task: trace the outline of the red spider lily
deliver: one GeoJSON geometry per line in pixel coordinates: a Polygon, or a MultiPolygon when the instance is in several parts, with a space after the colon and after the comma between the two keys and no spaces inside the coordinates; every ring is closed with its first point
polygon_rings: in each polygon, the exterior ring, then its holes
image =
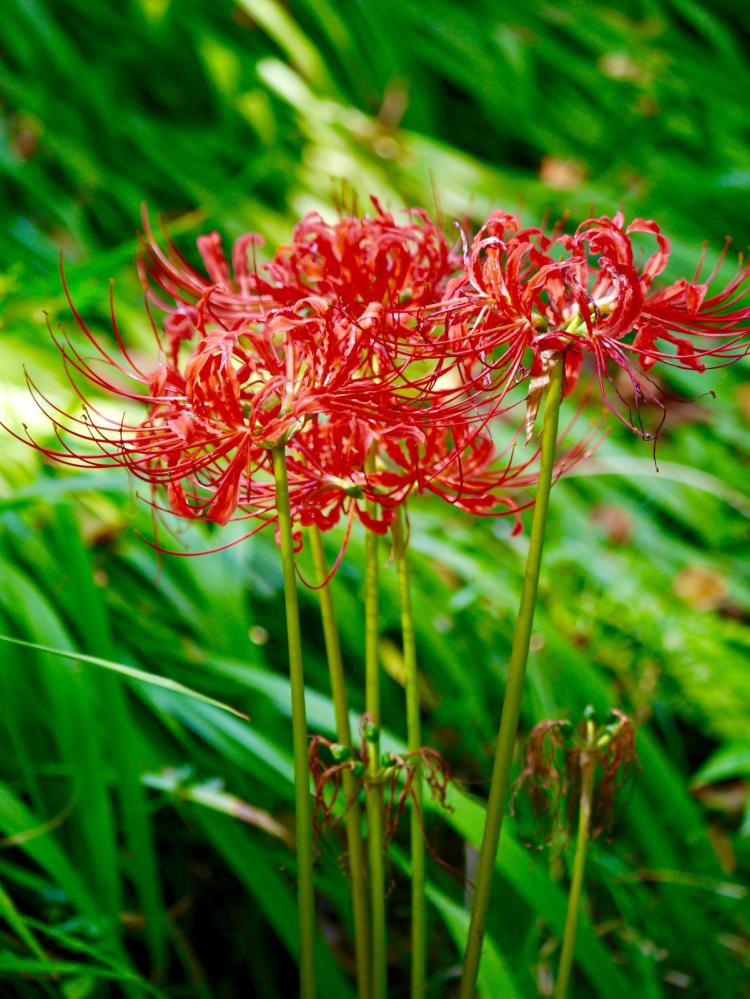
{"type": "Polygon", "coordinates": [[[373,197],[375,216],[362,218],[346,217],[331,225],[316,214],[307,215],[295,228],[292,241],[281,249],[265,267],[270,281],[259,281],[258,290],[272,301],[281,293],[303,298],[315,293],[356,320],[368,312],[382,316],[383,321],[396,323],[403,314],[431,306],[439,299],[442,288],[458,263],[442,233],[421,209],[408,212],[409,220],[400,226],[373,197]]]}
{"type": "Polygon", "coordinates": [[[175,363],[182,344],[203,336],[209,327],[231,334],[246,333],[250,327],[272,323],[276,317],[316,320],[320,353],[335,359],[343,375],[352,373],[381,387],[376,404],[362,396],[361,386],[352,382],[348,397],[373,418],[383,413],[386,387],[391,390],[390,403],[398,409],[405,406],[413,419],[421,401],[429,401],[430,421],[452,421],[475,408],[481,395],[464,372],[451,380],[451,372],[463,364],[433,342],[443,320],[432,320],[450,276],[459,263],[440,231],[421,210],[412,210],[401,225],[373,199],[376,213],[373,217],[344,218],[330,225],[317,214],[308,215],[295,228],[292,241],[278,251],[268,264],[250,266],[247,252],[263,242],[255,233],[240,237],[234,245],[231,268],[216,232],[198,240],[198,248],[208,276],[199,275],[168,239],[166,251],[157,243],[144,217],[146,236],[140,271],[150,299],[164,314],[170,355],[175,363]]]}
{"type": "Polygon", "coordinates": [[[368,456],[380,454],[386,440],[420,435],[415,428],[378,425],[352,415],[331,420],[313,419],[295,439],[288,455],[290,486],[290,500],[298,522],[303,526],[314,524],[324,531],[330,529],[344,516],[351,522],[355,516],[369,529],[384,535],[393,520],[397,506],[408,496],[409,484],[405,478],[383,468],[376,459],[376,469],[367,471],[368,456]],[[377,513],[373,516],[367,509],[368,503],[377,504],[377,513]]]}
{"type": "Polygon", "coordinates": [[[399,224],[373,197],[374,217],[345,217],[330,225],[316,213],[309,214],[296,225],[291,242],[283,247],[259,271],[254,261],[251,268],[247,253],[263,243],[262,237],[251,232],[238,238],[233,247],[231,268],[222,248],[220,236],[215,232],[198,239],[198,246],[208,277],[197,272],[169,240],[166,252],[159,246],[144,215],[146,237],[141,273],[147,287],[161,310],[179,317],[184,336],[187,324],[208,316],[231,327],[236,323],[262,317],[274,309],[294,306],[310,299],[359,321],[368,312],[390,319],[433,305],[440,297],[442,288],[458,263],[440,230],[421,209],[411,209],[406,224],[399,224]],[[154,291],[154,285],[176,303],[168,303],[154,291]]]}
{"type": "Polygon", "coordinates": [[[647,400],[664,409],[657,389],[647,374],[658,363],[702,371],[709,356],[728,364],[746,354],[750,340],[750,305],[745,304],[750,265],[741,263],[735,276],[721,292],[708,298],[708,287],[716,275],[721,259],[705,283],[699,285],[700,266],[692,281],[681,280],[655,292],[652,283],[667,267],[671,245],[654,221],[637,219],[626,226],[622,215],[587,220],[571,235],[521,227],[517,216],[498,212],[489,218],[464,254],[464,273],[450,283],[446,297],[446,323],[452,323],[456,354],[475,361],[503,397],[525,375],[540,376],[546,351],[564,352],[567,393],[575,386],[585,354],[593,358],[596,378],[605,403],[633,431],[633,420],[617,411],[609,399],[613,370],[620,367],[632,381],[636,406],[647,400]],[[640,234],[653,237],[657,249],[643,261],[637,260],[632,238],[640,234]]]}
{"type": "MultiPolygon", "coordinates": [[[[250,507],[247,485],[262,469],[269,473],[269,451],[257,445],[245,428],[198,415],[188,402],[184,376],[166,364],[150,378],[143,378],[147,392],[138,396],[108,380],[108,395],[132,405],[134,399],[147,408],[143,420],[137,421],[114,415],[110,402],[94,405],[86,400],[73,370],[100,387],[104,379],[100,371],[83,358],[70,342],[57,341],[70,381],[83,404],[81,416],[63,412],[38,391],[32,380],[27,379],[34,398],[54,428],[60,446],[53,448],[32,440],[27,440],[52,460],[75,467],[125,467],[138,479],[165,490],[170,512],[192,519],[207,519],[224,525],[231,518],[240,504],[250,507]]],[[[253,495],[252,515],[263,517],[263,526],[274,519],[273,493],[259,488],[253,495]]],[[[111,358],[119,373],[127,370],[111,358]]]]}
{"type": "MultiPolygon", "coordinates": [[[[487,393],[486,370],[476,374],[476,343],[498,335],[488,320],[506,277],[477,252],[464,279],[447,281],[456,263],[444,238],[422,212],[413,212],[401,226],[375,202],[374,218],[345,218],[332,225],[310,215],[297,226],[292,242],[275,255],[262,279],[247,254],[260,240],[250,233],[236,242],[230,267],[215,233],[197,241],[208,276],[193,269],[170,242],[163,251],[150,234],[141,268],[151,302],[164,313],[165,342],[153,323],[157,346],[155,370],[145,373],[132,361],[112,314],[117,351],[107,351],[97,342],[67,296],[80,330],[97,353],[92,361],[68,337],[54,337],[73,387],[85,406],[81,417],[68,417],[33,390],[54,425],[61,446],[40,448],[53,460],[90,467],[121,465],[166,496],[166,509],[184,518],[215,521],[256,520],[259,529],[275,521],[275,496],[269,450],[286,446],[293,520],[297,528],[314,524],[326,531],[344,516],[350,529],[355,517],[369,529],[385,534],[399,506],[412,494],[430,492],[472,514],[517,516],[527,501],[516,502],[508,493],[533,485],[536,456],[514,465],[513,452],[497,453],[486,426],[503,407],[495,393],[487,393]],[[138,404],[146,409],[141,419],[114,415],[86,403],[85,382],[130,410],[138,404]],[[466,316],[481,280],[496,282],[480,317],[466,316]]],[[[540,270],[525,283],[543,288],[582,262],[543,263],[552,241],[537,229],[516,234],[518,244],[540,270]]],[[[523,349],[507,340],[519,360],[498,367],[507,384],[520,372],[523,349]]],[[[585,453],[585,443],[558,462],[558,474],[585,453]]],[[[494,249],[498,236],[491,235],[483,243],[494,249]]],[[[154,510],[165,509],[154,495],[154,510]]]]}
{"type": "Polygon", "coordinates": [[[158,350],[159,366],[150,375],[143,372],[133,360],[121,338],[113,315],[113,324],[120,356],[103,348],[84,323],[68,295],[68,300],[81,331],[96,351],[95,359],[86,358],[67,336],[54,337],[70,381],[84,408],[80,416],[66,414],[47,400],[29,380],[33,396],[52,423],[60,445],[57,449],[30,441],[54,461],[81,467],[125,466],[136,477],[155,487],[164,487],[170,510],[180,516],[226,524],[242,506],[242,516],[261,517],[261,527],[274,520],[273,490],[266,484],[270,474],[269,446],[293,430],[295,414],[283,408],[278,384],[263,371],[265,395],[258,399],[258,388],[246,374],[244,383],[233,366],[232,345],[226,336],[216,341],[207,335],[181,370],[158,350]],[[140,420],[114,414],[110,406],[112,398],[129,408],[138,403],[147,410],[140,420]],[[88,403],[81,382],[105,392],[110,401],[95,405],[88,403]],[[251,486],[259,473],[262,477],[257,489],[251,486]],[[134,383],[141,391],[132,391],[127,383],[134,383]]]}
{"type": "MultiPolygon", "coordinates": [[[[336,421],[313,420],[292,440],[288,453],[291,504],[297,521],[303,526],[313,524],[326,531],[345,516],[350,527],[355,516],[369,529],[384,535],[392,524],[399,507],[415,494],[431,493],[465,511],[480,516],[512,515],[515,519],[514,534],[521,530],[520,511],[531,504],[528,497],[512,495],[530,491],[536,481],[539,450],[517,463],[513,443],[499,452],[489,434],[466,421],[449,428],[383,427],[353,417],[336,421]],[[374,517],[367,507],[372,504],[378,512],[374,517]]],[[[584,440],[558,459],[555,472],[558,476],[589,454],[592,440],[584,440]]]]}
{"type": "MultiPolygon", "coordinates": [[[[436,383],[444,374],[438,367],[426,378],[413,379],[395,369],[386,377],[378,369],[364,311],[356,322],[310,298],[236,321],[231,329],[209,310],[216,287],[206,290],[201,301],[167,317],[169,344],[165,350],[156,329],[158,368],[147,375],[133,361],[121,338],[113,312],[112,320],[119,351],[108,352],[96,340],[67,296],[79,327],[96,352],[94,360],[85,356],[67,336],[54,337],[72,385],[84,406],[82,416],[67,416],[31,388],[56,429],[60,447],[39,447],[52,460],[90,467],[124,465],[138,478],[165,491],[169,510],[181,516],[224,524],[233,519],[259,518],[262,527],[276,519],[268,449],[283,443],[288,445],[294,521],[328,528],[344,513],[358,516],[371,530],[386,531],[398,500],[414,487],[407,470],[380,470],[364,475],[364,457],[375,440],[420,438],[420,425],[447,418],[440,404],[466,394],[461,386],[442,388],[436,383]],[[146,410],[142,420],[115,416],[86,402],[85,382],[127,406],[142,405],[146,410]],[[380,513],[372,517],[361,502],[348,502],[359,494],[377,500],[380,513]]],[[[211,276],[220,278],[226,272],[213,262],[211,276]]],[[[154,497],[154,509],[164,509],[154,497]]]]}
{"type": "MultiPolygon", "coordinates": [[[[512,445],[500,452],[488,431],[478,432],[471,424],[450,428],[433,428],[427,433],[418,453],[402,447],[387,449],[388,456],[395,465],[401,464],[402,474],[408,474],[412,491],[417,494],[432,493],[454,506],[476,516],[513,516],[515,521],[512,534],[518,534],[522,528],[519,512],[532,504],[528,497],[516,499],[512,494],[531,490],[537,480],[536,463],[539,457],[539,449],[519,462],[514,462],[515,450],[512,445]]],[[[587,454],[585,446],[580,445],[557,461],[557,475],[587,454]]]]}

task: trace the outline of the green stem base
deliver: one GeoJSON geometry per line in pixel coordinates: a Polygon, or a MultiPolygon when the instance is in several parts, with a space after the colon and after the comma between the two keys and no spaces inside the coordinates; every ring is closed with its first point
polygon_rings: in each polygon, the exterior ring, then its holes
{"type": "Polygon", "coordinates": [[[367,773],[372,782],[367,784],[366,803],[371,912],[372,999],[384,999],[387,991],[384,831],[384,804],[382,783],[378,780],[380,772],[380,714],[378,604],[378,538],[374,532],[368,530],[365,540],[365,633],[366,709],[374,736],[368,740],[368,754],[367,773]]]}
{"type": "MultiPolygon", "coordinates": [[[[365,882],[364,847],[362,835],[362,816],[359,801],[359,787],[349,770],[343,770],[342,777],[345,805],[346,836],[350,871],[358,999],[371,999],[370,971],[370,951],[367,900],[365,882]]],[[[329,583],[319,589],[319,598],[336,724],[337,738],[340,745],[352,746],[345,676],[332,593],[329,583]]],[[[318,586],[326,579],[327,569],[321,531],[314,526],[309,528],[308,533],[318,586]]]]}
{"type": "Polygon", "coordinates": [[[524,580],[509,666],[508,676],[496,748],[475,892],[459,995],[461,999],[474,999],[495,865],[509,783],[509,778],[521,706],[522,693],[534,615],[554,465],[560,406],[563,387],[563,362],[558,358],[551,369],[546,399],[539,474],[524,580]]]}
{"type": "MultiPolygon", "coordinates": [[[[410,815],[411,880],[411,999],[423,999],[426,987],[426,903],[425,899],[426,855],[423,822],[423,786],[420,760],[416,757],[416,773],[412,787],[413,799],[410,815]]],[[[400,508],[392,529],[400,597],[407,722],[407,748],[410,753],[417,753],[422,747],[419,680],[416,652],[415,633],[411,601],[409,568],[407,556],[406,519],[404,509],[400,508]]]]}
{"type": "Polygon", "coordinates": [[[300,999],[315,999],[315,966],[314,962],[315,912],[313,877],[311,806],[308,755],[308,739],[306,719],[302,648],[285,449],[277,446],[272,452],[283,571],[291,689],[295,790],[295,818],[298,879],[298,899],[300,930],[300,999]]]}
{"type": "Polygon", "coordinates": [[[571,976],[583,884],[590,825],[594,778],[596,763],[593,757],[586,758],[582,754],[581,763],[581,785],[579,811],[578,832],[571,884],[568,901],[559,968],[553,999],[565,999],[571,976]]]}

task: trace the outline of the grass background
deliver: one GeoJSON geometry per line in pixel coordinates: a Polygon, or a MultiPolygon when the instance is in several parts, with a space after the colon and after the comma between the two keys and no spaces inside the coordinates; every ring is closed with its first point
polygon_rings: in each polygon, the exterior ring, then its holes
{"type": "MultiPolygon", "coordinates": [[[[683,0],[606,4],[299,0],[116,0],[4,0],[0,51],[0,406],[4,420],[45,432],[23,385],[24,364],[62,406],[73,402],[47,335],[43,313],[71,329],[57,267],[62,248],[75,301],[94,329],[108,335],[108,279],[115,278],[119,320],[130,342],[147,346],[149,335],[133,264],[140,204],[164,215],[186,251],[199,231],[216,227],[230,238],[251,227],[280,242],[300,213],[375,193],[392,209],[414,204],[475,221],[495,205],[522,211],[527,220],[617,210],[656,218],[673,238],[673,276],[692,271],[705,240],[713,257],[731,232],[739,250],[750,241],[750,119],[748,115],[750,12],[721,0],[709,5],[683,0]]],[[[5,644],[0,652],[0,989],[9,996],[276,996],[294,994],[296,937],[293,859],[286,842],[293,796],[280,570],[270,537],[201,559],[156,559],[133,531],[151,532],[148,513],[120,474],[63,476],[5,436],[0,481],[0,631],[31,642],[146,669],[249,712],[251,723],[169,689],[131,681],[90,663],[5,644]]],[[[586,923],[578,944],[574,996],[748,996],[750,617],[747,365],[711,376],[717,399],[702,396],[706,381],[679,375],[670,388],[690,403],[672,405],[655,466],[647,444],[615,431],[593,462],[556,487],[522,724],[579,713],[587,703],[629,711],[638,722],[641,770],[610,840],[599,840],[589,860],[586,923]]],[[[476,845],[526,540],[509,538],[509,524],[479,524],[430,503],[412,511],[419,654],[426,674],[425,731],[462,781],[450,813],[428,819],[429,835],[448,866],[431,866],[430,997],[451,995],[467,923],[461,870],[467,843],[476,845]]],[[[564,913],[565,867],[523,847],[509,821],[484,973],[485,996],[548,995],[564,913]]],[[[352,996],[346,881],[336,838],[319,846],[320,993],[352,996]]],[[[361,537],[356,536],[336,581],[353,710],[362,708],[361,537]]],[[[395,570],[383,569],[384,716],[393,741],[404,735],[395,570]]],[[[302,590],[311,729],[330,733],[332,717],[314,595],[302,590]]],[[[397,841],[389,922],[393,996],[406,995],[408,891],[397,841]]],[[[206,538],[194,529],[183,538],[198,549],[206,538]]]]}

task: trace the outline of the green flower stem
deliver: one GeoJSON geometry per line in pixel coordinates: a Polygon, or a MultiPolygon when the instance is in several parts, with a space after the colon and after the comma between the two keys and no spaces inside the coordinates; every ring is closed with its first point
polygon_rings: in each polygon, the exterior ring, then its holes
{"type": "Polygon", "coordinates": [[[272,450],[283,571],[291,689],[295,785],[296,846],[298,875],[298,898],[300,929],[300,999],[314,999],[316,993],[314,958],[315,918],[313,876],[311,806],[309,779],[308,748],[301,636],[285,449],[282,445],[272,450]]]}
{"type": "MultiPolygon", "coordinates": [[[[411,999],[422,999],[425,992],[426,976],[425,847],[422,802],[423,792],[421,764],[417,755],[415,778],[413,784],[413,806],[410,813],[411,865],[411,999]]],[[[409,752],[418,752],[421,746],[420,697],[414,626],[412,611],[404,507],[398,511],[392,530],[399,585],[406,698],[407,728],[407,748],[409,752]]]]}
{"type": "Polygon", "coordinates": [[[578,828],[578,834],[563,939],[558,975],[554,993],[555,999],[565,999],[571,975],[584,875],[589,834],[596,763],[595,758],[582,753],[581,762],[581,783],[578,828]]]}
{"type": "MultiPolygon", "coordinates": [[[[378,599],[378,535],[371,530],[366,532],[365,545],[365,576],[364,591],[365,613],[365,631],[366,711],[369,716],[368,751],[366,805],[368,832],[368,845],[372,930],[372,999],[384,999],[387,991],[387,971],[385,905],[384,828],[384,810],[383,787],[380,777],[380,722],[378,599]]],[[[368,504],[369,511],[374,515],[374,504],[368,504]]]]}
{"type": "Polygon", "coordinates": [[[509,783],[509,777],[519,719],[524,679],[534,615],[554,464],[560,405],[562,397],[564,365],[560,359],[551,368],[546,399],[539,474],[526,567],[508,672],[508,676],[496,748],[475,892],[461,982],[460,999],[474,999],[491,892],[491,888],[509,783]]]}
{"type": "MultiPolygon", "coordinates": [[[[342,771],[342,778],[346,809],[345,816],[351,883],[358,998],[370,999],[370,952],[367,901],[365,885],[364,855],[359,798],[359,786],[349,770],[342,771]]],[[[337,739],[340,744],[348,747],[352,745],[344,670],[331,588],[329,583],[318,590],[336,724],[337,739]]],[[[316,526],[310,526],[308,533],[318,586],[322,584],[328,574],[321,532],[316,526]]]]}

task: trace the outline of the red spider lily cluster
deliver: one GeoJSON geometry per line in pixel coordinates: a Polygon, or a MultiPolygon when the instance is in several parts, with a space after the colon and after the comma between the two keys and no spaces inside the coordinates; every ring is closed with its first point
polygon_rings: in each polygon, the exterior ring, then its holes
{"type": "MultiPolygon", "coordinates": [[[[656,291],[651,287],[667,265],[670,245],[654,222],[604,217],[583,222],[573,235],[522,227],[516,216],[496,212],[458,254],[424,212],[413,209],[400,224],[375,201],[373,215],[328,223],[315,213],[304,218],[269,262],[259,266],[254,258],[262,240],[254,233],[237,238],[228,261],[217,232],[197,239],[205,273],[195,269],[167,237],[161,246],[146,222],[140,268],[158,348],[158,364],[145,372],[128,352],[112,312],[117,351],[108,351],[94,338],[71,302],[75,319],[96,353],[88,358],[67,336],[55,336],[68,373],[85,405],[81,417],[67,417],[32,388],[57,430],[60,446],[40,448],[55,461],[90,467],[121,465],[158,490],[152,504],[187,518],[213,521],[252,520],[251,533],[275,521],[275,496],[270,455],[273,448],[286,447],[292,515],[297,528],[314,525],[327,531],[343,518],[384,534],[400,505],[413,493],[430,492],[473,514],[516,514],[527,502],[513,493],[533,485],[536,454],[515,461],[517,432],[503,451],[493,444],[493,421],[525,400],[528,431],[549,364],[564,356],[567,393],[573,389],[587,354],[593,359],[593,379],[606,403],[634,430],[633,417],[615,408],[610,399],[618,367],[631,379],[635,400],[662,403],[648,373],[659,363],[703,370],[708,356],[726,364],[745,354],[750,333],[750,307],[745,303],[746,264],[719,294],[707,293],[716,271],[704,282],[682,280],[656,291]],[[146,416],[130,422],[85,402],[81,379],[105,394],[146,408],[146,416]],[[655,251],[638,261],[632,237],[653,238],[655,251]]],[[[587,453],[585,440],[558,461],[558,474],[587,453]]]]}
{"type": "Polygon", "coordinates": [[[733,362],[747,353],[750,319],[745,283],[750,273],[750,263],[740,263],[734,277],[719,293],[709,297],[708,290],[722,262],[726,247],[712,273],[701,282],[702,259],[692,280],[681,279],[656,291],[652,286],[668,265],[671,245],[654,221],[637,219],[626,225],[622,214],[585,220],[572,235],[556,230],[549,234],[538,228],[522,228],[517,216],[497,211],[483,225],[470,245],[464,244],[463,271],[451,284],[447,308],[457,325],[452,334],[468,358],[478,358],[486,378],[491,378],[495,394],[504,394],[521,377],[538,375],[549,351],[565,354],[566,393],[575,387],[586,355],[592,359],[595,382],[607,407],[632,430],[639,432],[630,413],[630,402],[622,396],[614,375],[619,369],[632,383],[632,400],[636,410],[646,401],[664,410],[659,390],[647,374],[659,363],[704,372],[707,359],[713,357],[719,365],[733,362]],[[637,258],[633,237],[651,238],[656,247],[645,257],[637,258]],[[612,392],[624,403],[624,412],[611,402],[612,392]]]}

